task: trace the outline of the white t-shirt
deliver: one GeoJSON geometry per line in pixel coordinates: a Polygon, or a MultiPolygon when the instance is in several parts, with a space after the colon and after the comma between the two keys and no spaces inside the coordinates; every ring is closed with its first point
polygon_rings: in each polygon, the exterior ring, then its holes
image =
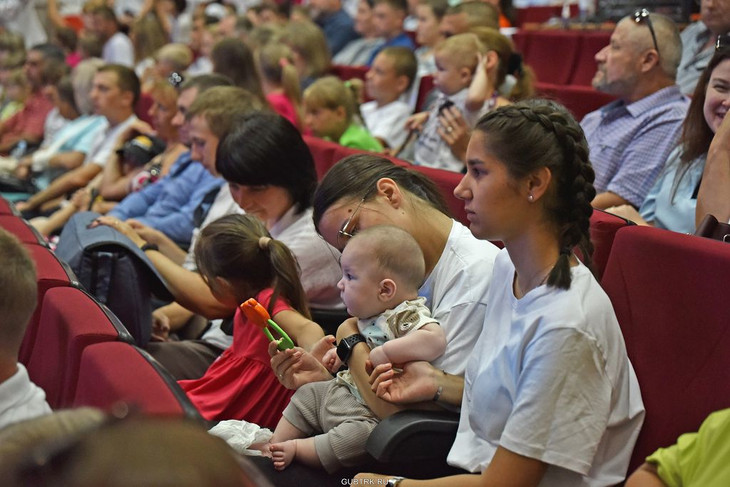
{"type": "Polygon", "coordinates": [[[490,242],[476,239],[467,227],[454,220],[446,245],[439,260],[419,291],[419,295],[426,298],[426,305],[431,309],[433,318],[440,324],[446,336],[447,346],[444,355],[432,362],[434,366],[451,374],[463,375],[466,369],[466,364],[481,331],[487,306],[486,296],[490,286],[494,261],[500,250],[490,242]]]}
{"type": "Polygon", "coordinates": [[[412,113],[410,106],[401,100],[397,100],[381,107],[377,107],[377,102],[373,100],[365,103],[360,106],[360,111],[366,126],[371,135],[385,141],[390,148],[395,149],[399,148],[406,139],[408,133],[405,127],[406,120],[412,113]]]}
{"type": "Polygon", "coordinates": [[[0,429],[8,425],[47,414],[53,412],[46,401],[45,391],[30,381],[27,371],[23,365],[18,363],[16,373],[0,384],[0,429]]]}
{"type": "Polygon", "coordinates": [[[88,164],[93,163],[98,165],[104,167],[114,150],[119,136],[125,131],[128,126],[137,120],[136,115],[131,115],[129,118],[113,127],[109,126],[108,121],[104,129],[99,132],[92,146],[92,148],[86,156],[84,164],[88,164]]]}
{"type": "Polygon", "coordinates": [[[512,290],[515,269],[506,250],[502,250],[494,264],[493,283],[486,297],[489,303],[482,332],[467,366],[459,427],[455,442],[448,457],[449,464],[474,472],[484,471],[498,447],[550,464],[540,486],[585,486],[612,485],[623,481],[644,416],[644,409],[636,376],[627,356],[624,341],[610,301],[588,269],[582,264],[572,268],[571,289],[563,290],[542,285],[516,300],[512,290]]]}
{"type": "Polygon", "coordinates": [[[134,68],[135,61],[134,50],[132,43],[128,36],[121,32],[116,32],[113,36],[109,38],[103,47],[102,57],[105,62],[111,64],[120,64],[130,68],[134,68]]]}

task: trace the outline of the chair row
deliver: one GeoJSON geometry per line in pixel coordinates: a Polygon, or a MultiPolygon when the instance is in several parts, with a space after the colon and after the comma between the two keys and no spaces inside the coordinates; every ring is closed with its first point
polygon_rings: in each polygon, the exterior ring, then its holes
{"type": "Polygon", "coordinates": [[[19,238],[34,261],[37,270],[38,304],[28,325],[19,355],[19,361],[26,366],[31,380],[45,390],[48,403],[55,409],[64,407],[91,406],[108,409],[121,402],[145,413],[200,418],[195,408],[171,376],[146,352],[134,346],[131,335],[113,313],[80,288],[75,275],[55,254],[36,238],[27,222],[14,215],[14,208],[0,197],[0,226],[19,238]]]}
{"type": "Polygon", "coordinates": [[[539,81],[561,85],[569,85],[590,86],[596,70],[595,55],[609,43],[611,33],[606,31],[562,30],[521,30],[514,33],[512,37],[516,50],[521,53],[525,62],[533,68],[539,81]]]}

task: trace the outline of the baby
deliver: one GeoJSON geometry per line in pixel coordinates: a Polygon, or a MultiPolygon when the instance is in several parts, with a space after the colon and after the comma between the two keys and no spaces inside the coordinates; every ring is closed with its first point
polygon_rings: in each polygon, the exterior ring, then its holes
{"type": "MultiPolygon", "coordinates": [[[[370,359],[374,366],[383,363],[401,364],[418,360],[432,361],[442,355],[446,347],[445,335],[438,323],[433,320],[423,298],[418,298],[418,290],[425,278],[425,265],[422,251],[411,235],[403,230],[392,226],[376,226],[361,231],[349,241],[342,254],[341,260],[343,276],[338,285],[349,313],[358,318],[358,330],[371,348],[370,359]]],[[[368,458],[365,447],[368,436],[379,420],[365,404],[347,370],[339,372],[335,380],[307,384],[299,388],[284,411],[269,445],[275,469],[284,469],[295,459],[310,466],[323,467],[330,473],[342,467],[357,465],[368,458]]],[[[332,371],[338,370],[341,363],[334,348],[323,357],[323,363],[332,371]]]]}

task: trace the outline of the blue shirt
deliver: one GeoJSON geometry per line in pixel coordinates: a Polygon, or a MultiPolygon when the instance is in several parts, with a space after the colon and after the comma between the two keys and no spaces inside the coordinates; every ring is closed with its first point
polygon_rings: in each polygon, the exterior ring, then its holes
{"type": "Polygon", "coordinates": [[[168,175],[153,184],[146,186],[140,191],[129,195],[109,213],[122,220],[133,218],[162,232],[178,244],[189,245],[194,227],[193,217],[195,208],[200,204],[204,196],[213,189],[222,185],[223,180],[212,175],[198,162],[191,159],[191,155],[189,151],[182,154],[172,166],[168,175]]]}
{"type": "Polygon", "coordinates": [[[386,41],[376,49],[373,52],[367,64],[369,66],[371,65],[377,55],[384,49],[388,47],[406,47],[412,50],[415,50],[415,45],[412,40],[405,32],[401,32],[398,36],[386,41]]]}
{"type": "Polygon", "coordinates": [[[679,145],[671,154],[664,169],[660,174],[640,209],[640,213],[642,218],[660,228],[691,234],[695,232],[695,213],[697,201],[696,190],[702,177],[706,159],[706,154],[696,159],[687,165],[680,162],[682,149],[679,145]]]}
{"type": "Polygon", "coordinates": [[[636,207],[640,206],[672,150],[676,145],[690,100],[681,94],[678,86],[672,85],[628,105],[623,100],[617,100],[585,116],[581,123],[590,149],[590,159],[596,174],[594,185],[598,193],[610,191],[623,198],[636,207]]]}
{"type": "Polygon", "coordinates": [[[343,10],[341,9],[336,12],[330,13],[323,13],[317,18],[316,22],[322,30],[329,46],[332,56],[336,54],[351,41],[356,39],[360,36],[354,29],[354,24],[352,18],[343,10]]]}

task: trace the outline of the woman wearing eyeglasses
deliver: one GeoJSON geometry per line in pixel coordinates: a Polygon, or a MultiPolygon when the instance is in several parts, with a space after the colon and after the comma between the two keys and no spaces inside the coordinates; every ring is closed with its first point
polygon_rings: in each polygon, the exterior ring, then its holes
{"type": "MultiPolygon", "coordinates": [[[[434,317],[446,332],[447,348],[443,356],[431,365],[425,362],[412,362],[405,365],[410,370],[436,371],[458,384],[462,382],[467,360],[480,333],[486,307],[485,295],[491,281],[492,266],[499,249],[489,242],[477,240],[465,226],[451,218],[435,185],[421,174],[396,165],[381,157],[368,154],[360,154],[343,159],[327,173],[315,192],[314,205],[314,221],[320,234],[333,246],[343,250],[349,238],[359,230],[379,224],[391,224],[406,230],[414,237],[424,254],[427,278],[419,294],[425,297],[434,317]]],[[[331,340],[311,355],[297,349],[278,353],[271,347],[272,365],[285,386],[294,389],[305,383],[332,379],[331,375],[317,360],[332,344],[331,340]]],[[[381,418],[406,407],[413,401],[407,397],[393,397],[387,401],[377,398],[371,391],[366,368],[369,349],[364,345],[355,345],[347,351],[349,366],[359,390],[372,411],[381,418]]],[[[338,329],[338,342],[358,333],[356,324],[347,322],[338,329]]],[[[453,395],[458,403],[459,392],[453,395]]]]}
{"type": "MultiPolygon", "coordinates": [[[[678,145],[669,156],[663,170],[638,211],[631,204],[608,208],[607,211],[627,218],[641,225],[648,225],[684,233],[694,233],[698,192],[710,145],[730,106],[730,47],[721,47],[713,57],[699,79],[682,128],[682,134],[678,145]]],[[[700,221],[704,214],[699,216],[700,221]]]]}
{"type": "MultiPolygon", "coordinates": [[[[495,259],[492,283],[485,297],[488,304],[481,334],[468,361],[464,382],[459,429],[448,458],[449,464],[473,473],[424,481],[397,479],[390,482],[401,487],[428,486],[609,486],[622,482],[644,415],[638,383],[626,353],[624,341],[610,302],[590,270],[592,247],[589,232],[594,176],[583,131],[565,108],[551,102],[535,100],[502,107],[484,116],[477,124],[467,150],[467,173],[454,191],[464,201],[472,233],[480,239],[501,239],[506,247],[495,259]],[[580,262],[572,250],[578,246],[587,265],[580,262]]],[[[434,392],[454,395],[453,386],[437,374],[383,380],[373,373],[373,387],[381,398],[406,393],[421,400],[434,392]]],[[[355,478],[362,483],[380,476],[362,474],[355,478]]]]}

